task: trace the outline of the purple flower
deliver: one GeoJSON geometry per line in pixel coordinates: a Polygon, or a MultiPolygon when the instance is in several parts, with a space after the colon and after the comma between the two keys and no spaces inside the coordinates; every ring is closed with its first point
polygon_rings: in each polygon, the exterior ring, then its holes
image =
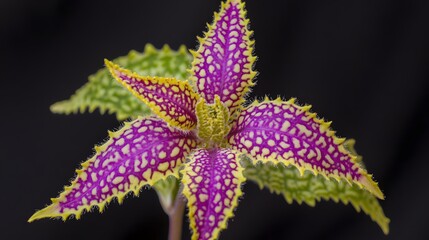
{"type": "Polygon", "coordinates": [[[79,218],[84,210],[88,211],[95,205],[103,212],[105,204],[116,198],[121,202],[126,194],[132,190],[136,196],[144,185],[152,185],[171,176],[180,179],[183,186],[183,194],[186,198],[193,235],[191,239],[217,239],[220,231],[226,227],[227,220],[231,217],[241,195],[241,186],[244,182],[242,158],[248,158],[255,164],[273,163],[296,167],[302,175],[306,170],[316,175],[320,174],[328,179],[344,180],[367,190],[382,200],[383,194],[367,172],[356,160],[356,156],[346,150],[343,139],[337,138],[328,124],[309,111],[311,106],[302,106],[295,104],[295,98],[288,101],[266,99],[243,106],[256,74],[253,68],[256,57],[252,55],[254,42],[251,38],[252,32],[248,28],[249,23],[243,3],[238,0],[227,0],[202,38],[198,50],[192,53],[194,57],[189,81],[182,81],[172,78],[139,76],[106,60],[106,65],[115,79],[151,108],[155,116],[138,118],[130,122],[117,132],[109,132],[110,139],[102,145],[95,148],[96,154],[82,165],[75,180],[47,207],[35,213],[29,221],[47,217],[61,217],[65,219],[72,214],[79,218]]]}

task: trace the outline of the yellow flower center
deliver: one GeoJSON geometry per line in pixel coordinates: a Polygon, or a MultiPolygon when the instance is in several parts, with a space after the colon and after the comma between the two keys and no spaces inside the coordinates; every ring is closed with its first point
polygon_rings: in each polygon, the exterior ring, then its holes
{"type": "Polygon", "coordinates": [[[213,104],[207,104],[202,97],[196,106],[196,113],[198,120],[198,136],[202,141],[202,147],[210,148],[213,147],[225,147],[227,143],[225,137],[229,132],[230,128],[229,123],[229,113],[228,109],[220,100],[219,95],[215,95],[215,100],[213,104]]]}

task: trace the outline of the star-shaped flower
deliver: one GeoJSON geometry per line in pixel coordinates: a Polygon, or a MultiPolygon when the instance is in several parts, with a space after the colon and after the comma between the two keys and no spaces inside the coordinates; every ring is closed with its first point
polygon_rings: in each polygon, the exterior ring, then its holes
{"type": "Polygon", "coordinates": [[[65,219],[72,214],[79,218],[82,212],[96,205],[102,212],[105,205],[116,197],[120,203],[126,194],[132,191],[137,195],[143,186],[152,185],[171,176],[180,179],[187,202],[191,227],[193,231],[192,239],[216,239],[231,217],[241,195],[241,185],[246,181],[243,173],[247,165],[243,159],[250,159],[252,167],[261,163],[296,167],[302,175],[311,173],[340,181],[344,180],[365,189],[382,200],[383,194],[367,172],[356,159],[355,155],[347,150],[343,139],[337,138],[328,124],[309,111],[311,106],[295,105],[295,98],[288,101],[267,99],[244,106],[246,96],[253,85],[256,73],[253,68],[256,57],[252,55],[254,42],[251,38],[252,32],[248,28],[249,21],[242,2],[238,0],[226,0],[203,38],[199,38],[200,45],[194,56],[189,81],[183,81],[172,78],[140,76],[107,60],[105,62],[113,77],[117,80],[150,108],[156,116],[140,117],[128,123],[117,132],[109,132],[110,139],[102,145],[95,147],[96,153],[92,158],[82,164],[82,169],[77,170],[77,176],[58,198],[52,199],[52,204],[34,214],[29,221],[47,217],[61,217],[65,219]]]}

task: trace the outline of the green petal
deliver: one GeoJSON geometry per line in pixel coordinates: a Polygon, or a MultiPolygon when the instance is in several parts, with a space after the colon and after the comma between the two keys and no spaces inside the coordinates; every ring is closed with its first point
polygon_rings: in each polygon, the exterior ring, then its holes
{"type": "MultiPolygon", "coordinates": [[[[88,111],[91,112],[98,108],[102,114],[106,112],[116,114],[118,120],[123,120],[129,117],[134,117],[147,115],[151,113],[149,108],[112,78],[107,69],[103,68],[93,75],[89,76],[89,81],[72,95],[70,99],[58,102],[51,106],[51,111],[55,113],[68,114],[88,111]]],[[[173,51],[166,45],[160,50],[155,49],[152,45],[147,44],[143,53],[132,51],[126,56],[120,57],[112,61],[141,75],[172,77],[179,79],[187,79],[188,74],[186,70],[190,65],[192,58],[185,46],[181,46],[178,51],[173,51]]]]}
{"type": "Polygon", "coordinates": [[[389,231],[389,224],[390,220],[385,216],[382,208],[379,203],[377,198],[369,192],[361,188],[355,184],[351,185],[344,180],[339,181],[333,180],[328,180],[321,175],[315,176],[307,170],[302,177],[297,168],[292,166],[286,167],[282,164],[274,165],[270,163],[266,164],[259,164],[253,165],[249,159],[246,158],[242,161],[245,168],[244,175],[247,179],[251,180],[257,183],[261,189],[265,187],[276,194],[283,195],[290,205],[294,200],[300,204],[303,202],[314,207],[317,201],[333,199],[336,203],[340,201],[345,204],[350,203],[359,213],[361,210],[379,225],[383,232],[387,235],[389,231]]]}

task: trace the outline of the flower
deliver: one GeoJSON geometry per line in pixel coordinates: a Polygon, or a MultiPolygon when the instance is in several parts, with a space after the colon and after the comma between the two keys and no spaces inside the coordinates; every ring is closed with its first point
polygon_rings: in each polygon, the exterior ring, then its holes
{"type": "Polygon", "coordinates": [[[59,197],[52,200],[52,204],[34,214],[29,221],[47,217],[61,217],[65,220],[72,214],[79,219],[83,211],[96,205],[102,213],[106,204],[116,197],[120,204],[125,195],[132,190],[136,196],[144,185],[153,186],[156,182],[172,177],[180,179],[187,202],[191,227],[193,231],[192,239],[216,239],[235,209],[242,194],[241,187],[246,180],[243,173],[246,166],[241,160],[245,158],[255,164],[279,164],[296,167],[303,176],[306,170],[315,175],[321,175],[328,179],[344,180],[365,189],[381,199],[385,198],[377,185],[344,144],[345,139],[337,138],[328,123],[318,118],[315,113],[310,112],[310,106],[299,106],[293,98],[288,101],[266,99],[261,102],[256,101],[247,106],[244,104],[256,74],[253,68],[256,58],[253,54],[254,43],[243,3],[239,0],[227,0],[215,16],[203,38],[199,38],[200,45],[197,51],[191,52],[194,58],[188,81],[183,81],[172,78],[140,76],[109,61],[104,60],[112,76],[150,108],[155,116],[144,117],[128,122],[117,132],[109,132],[109,141],[95,148],[96,154],[84,163],[70,186],[66,187],[59,197]]]}

